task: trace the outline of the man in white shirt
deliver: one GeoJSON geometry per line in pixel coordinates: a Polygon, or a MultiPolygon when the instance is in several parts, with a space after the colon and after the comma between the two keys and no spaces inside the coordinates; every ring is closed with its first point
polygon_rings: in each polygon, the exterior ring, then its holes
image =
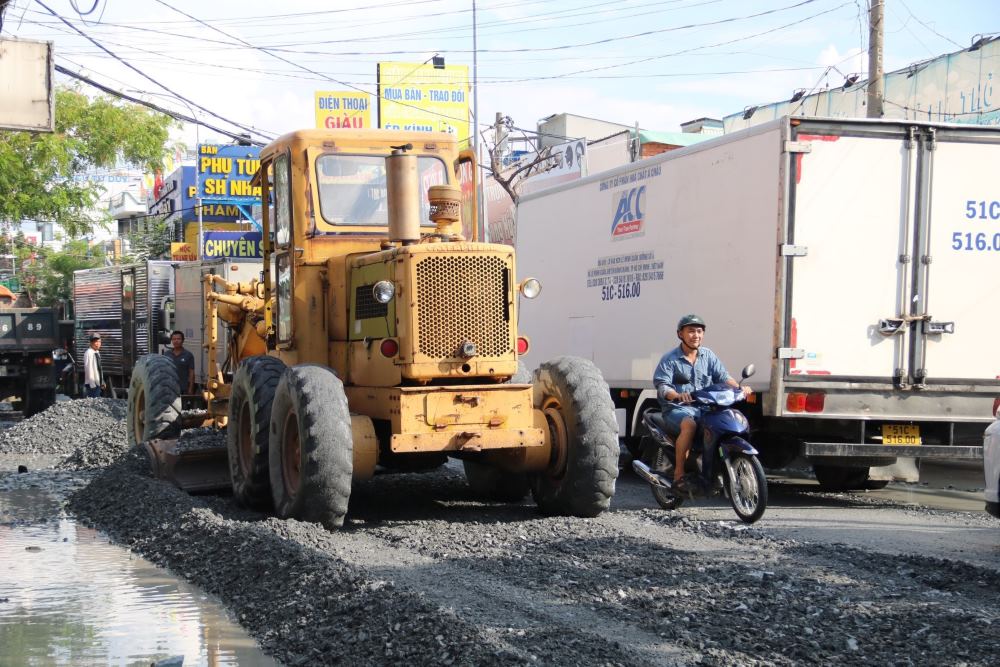
{"type": "Polygon", "coordinates": [[[92,333],[89,338],[90,344],[84,355],[84,379],[85,397],[101,397],[104,384],[100,357],[101,339],[100,335],[96,333],[92,333]]]}

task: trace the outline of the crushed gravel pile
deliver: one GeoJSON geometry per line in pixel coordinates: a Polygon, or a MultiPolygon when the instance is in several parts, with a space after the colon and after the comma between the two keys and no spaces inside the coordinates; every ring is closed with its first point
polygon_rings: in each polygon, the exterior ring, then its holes
{"type": "Polygon", "coordinates": [[[123,543],[219,597],[268,653],[289,664],[347,663],[482,664],[644,664],[755,665],[926,664],[940,662],[984,667],[995,663],[1000,612],[995,599],[1000,573],[967,563],[909,554],[890,556],[843,546],[774,538],[763,527],[689,519],[683,514],[646,509],[618,511],[593,519],[541,517],[532,505],[479,504],[452,466],[424,475],[383,475],[355,487],[347,530],[330,532],[315,524],[278,520],[238,508],[228,496],[191,497],[146,476],[145,469],[126,460],[109,468],[72,499],[70,508],[123,543]]]}
{"type": "Polygon", "coordinates": [[[196,450],[218,448],[226,449],[226,432],[222,430],[217,430],[210,427],[202,427],[200,428],[190,429],[183,431],[174,450],[179,453],[196,450]]]}
{"type": "Polygon", "coordinates": [[[127,406],[126,401],[106,398],[93,398],[61,402],[0,432],[0,454],[10,454],[30,457],[35,456],[69,456],[75,454],[77,448],[92,443],[95,447],[109,443],[118,444],[117,434],[125,435],[122,425],[126,415],[127,406]]]}
{"type": "Polygon", "coordinates": [[[102,468],[118,460],[128,452],[129,448],[125,421],[120,421],[108,425],[107,430],[91,438],[75,448],[74,452],[55,466],[59,469],[72,470],[102,468]]]}
{"type": "MultiPolygon", "coordinates": [[[[513,633],[510,642],[465,620],[459,610],[442,607],[420,591],[403,588],[335,555],[335,545],[351,532],[331,533],[318,525],[256,516],[251,521],[233,517],[248,515],[219,500],[187,495],[166,484],[148,478],[139,462],[125,460],[106,469],[93,483],[72,497],[71,510],[111,535],[116,540],[177,573],[221,599],[237,619],[260,642],[264,650],[289,665],[342,664],[416,664],[459,665],[539,664],[540,656],[519,644],[532,641],[525,633],[513,633]]],[[[541,664],[569,661],[591,664],[638,664],[618,647],[601,645],[601,652],[548,654],[541,664]]]]}

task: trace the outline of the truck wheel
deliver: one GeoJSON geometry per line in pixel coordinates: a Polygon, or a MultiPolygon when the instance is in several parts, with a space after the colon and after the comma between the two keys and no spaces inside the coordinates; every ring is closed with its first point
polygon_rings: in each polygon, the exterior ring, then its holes
{"type": "Polygon", "coordinates": [[[862,489],[867,481],[868,468],[838,466],[814,464],[813,467],[816,478],[821,488],[826,491],[842,491],[862,489]]]}
{"type": "Polygon", "coordinates": [[[255,356],[242,361],[234,376],[229,404],[229,414],[227,434],[227,448],[230,474],[234,496],[238,502],[248,507],[265,508],[271,503],[268,447],[272,403],[277,385],[286,366],[279,358],[267,356],[255,356]]]}
{"type": "Polygon", "coordinates": [[[477,497],[486,500],[501,502],[519,502],[528,494],[529,486],[527,475],[505,471],[493,466],[474,461],[464,460],[463,463],[467,482],[477,497]]]}
{"type": "Polygon", "coordinates": [[[173,362],[161,355],[143,355],[133,369],[129,387],[126,420],[129,445],[136,446],[156,438],[173,438],[179,436],[181,429],[181,395],[177,373],[173,362]]]}
{"type": "Polygon", "coordinates": [[[30,417],[47,409],[55,404],[55,389],[36,389],[29,392],[26,402],[27,407],[25,416],[30,417]]]}
{"type": "Polygon", "coordinates": [[[330,368],[317,365],[299,365],[285,369],[277,386],[272,406],[268,452],[272,496],[276,513],[280,518],[291,518],[320,523],[330,529],[342,526],[348,507],[353,469],[353,447],[351,418],[343,385],[330,368]]]}
{"type": "Polygon", "coordinates": [[[540,510],[547,515],[597,516],[609,507],[618,472],[618,430],[609,388],[597,368],[591,361],[574,357],[559,357],[541,365],[534,373],[534,404],[546,417],[552,443],[552,456],[548,469],[531,476],[532,494],[540,510]]]}

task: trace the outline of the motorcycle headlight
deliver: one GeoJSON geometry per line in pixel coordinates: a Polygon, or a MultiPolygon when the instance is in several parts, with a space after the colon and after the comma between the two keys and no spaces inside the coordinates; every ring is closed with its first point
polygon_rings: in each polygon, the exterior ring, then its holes
{"type": "Polygon", "coordinates": [[[745,430],[749,430],[749,423],[746,417],[741,412],[734,410],[735,417],[740,426],[745,430]]]}
{"type": "Polygon", "coordinates": [[[372,290],[373,296],[376,301],[381,304],[386,304],[393,299],[395,290],[393,282],[382,280],[374,284],[372,290]]]}

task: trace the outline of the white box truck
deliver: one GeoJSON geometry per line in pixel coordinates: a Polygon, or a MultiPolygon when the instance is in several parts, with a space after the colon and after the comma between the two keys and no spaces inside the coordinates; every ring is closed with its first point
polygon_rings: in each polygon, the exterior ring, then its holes
{"type": "MultiPolygon", "coordinates": [[[[247,282],[261,278],[262,262],[225,258],[177,264],[174,272],[173,309],[173,329],[185,333],[185,347],[193,352],[195,363],[195,383],[200,387],[206,386],[210,376],[206,371],[208,352],[203,336],[205,316],[204,276],[208,274],[218,275],[230,282],[247,282]]],[[[212,369],[212,377],[219,372],[234,373],[229,357],[230,332],[228,327],[220,321],[217,326],[217,356],[221,365],[221,369],[212,369]]]]}
{"type": "Polygon", "coordinates": [[[901,121],[828,120],[785,118],[523,197],[517,209],[516,240],[520,275],[536,276],[543,285],[542,298],[522,304],[520,329],[532,341],[525,364],[567,353],[593,359],[612,389],[624,442],[633,448],[641,433],[641,413],[657,406],[651,376],[662,354],[677,345],[675,325],[681,315],[695,312],[707,320],[705,344],[718,354],[732,375],[752,361],[759,371],[751,380],[757,401],[744,405],[765,465],[780,468],[802,455],[812,463],[822,484],[832,489],[884,486],[887,466],[900,457],[982,458],[981,438],[1000,390],[1000,180],[1000,128],[901,121]]]}

